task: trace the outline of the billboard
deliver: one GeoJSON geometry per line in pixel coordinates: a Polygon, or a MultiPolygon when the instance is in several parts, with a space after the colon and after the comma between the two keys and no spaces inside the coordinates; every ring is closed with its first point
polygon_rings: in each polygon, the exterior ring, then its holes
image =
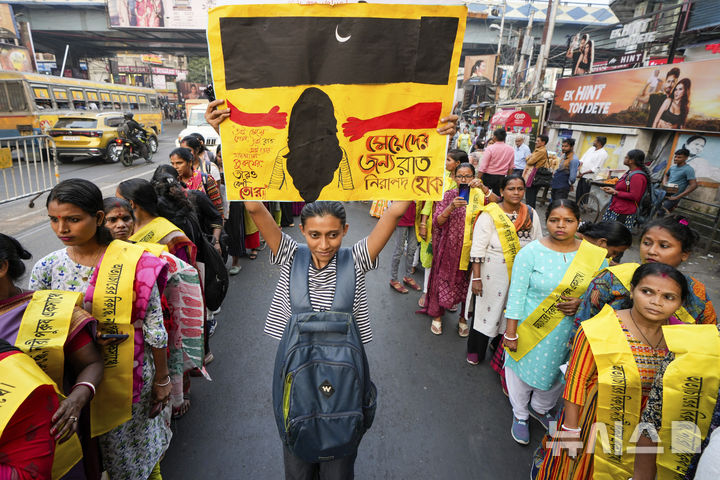
{"type": "Polygon", "coordinates": [[[206,85],[200,83],[186,82],[182,81],[177,83],[178,91],[182,99],[186,100],[191,99],[206,99],[205,93],[206,85]]]}
{"type": "Polygon", "coordinates": [[[7,44],[0,44],[0,70],[27,72],[34,72],[31,56],[29,52],[26,48],[7,44]]]}
{"type": "Polygon", "coordinates": [[[440,119],[451,112],[464,33],[467,9],[463,6],[360,4],[311,5],[277,4],[217,7],[209,12],[208,37],[215,93],[230,109],[230,117],[221,126],[227,195],[230,200],[274,200],[311,202],[317,200],[384,200],[441,199],[443,191],[443,176],[447,139],[436,132],[440,119]]]}
{"type": "Polygon", "coordinates": [[[566,65],[570,66],[572,76],[583,75],[591,73],[594,61],[594,40],[586,33],[582,34],[578,33],[568,39],[567,49],[565,54],[566,60],[566,65]]]}
{"type": "Polygon", "coordinates": [[[216,5],[216,0],[107,0],[108,12],[111,27],[163,28],[178,29],[204,30],[206,26],[203,19],[207,18],[208,10],[216,5]]]}
{"type": "Polygon", "coordinates": [[[489,100],[494,102],[495,98],[487,98],[488,94],[487,87],[493,84],[493,77],[495,69],[496,55],[481,55],[477,56],[466,56],[464,66],[464,79],[463,83],[464,93],[462,107],[465,111],[473,106],[489,100]]]}
{"type": "Polygon", "coordinates": [[[709,73],[720,71],[720,59],[677,64],[653,66],[635,69],[558,79],[552,110],[548,119],[553,122],[654,128],[654,129],[720,132],[720,92],[716,85],[717,75],[709,73]]]}

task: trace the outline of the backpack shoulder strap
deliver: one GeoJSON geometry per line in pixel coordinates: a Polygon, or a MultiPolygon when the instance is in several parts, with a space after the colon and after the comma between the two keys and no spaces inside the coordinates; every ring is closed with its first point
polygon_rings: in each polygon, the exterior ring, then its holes
{"type": "Polygon", "coordinates": [[[336,285],[332,308],[334,311],[338,311],[352,313],[354,304],[356,277],[355,265],[352,250],[349,248],[340,248],[337,255],[336,285]]]}
{"type": "Polygon", "coordinates": [[[310,301],[308,283],[308,271],[311,257],[309,248],[305,245],[298,245],[291,268],[290,277],[290,298],[291,310],[293,313],[313,311],[310,301]]]}

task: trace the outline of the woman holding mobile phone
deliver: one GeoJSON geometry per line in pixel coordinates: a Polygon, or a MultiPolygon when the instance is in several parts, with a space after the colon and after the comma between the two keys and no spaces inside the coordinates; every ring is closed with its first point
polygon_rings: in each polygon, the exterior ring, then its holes
{"type": "Polygon", "coordinates": [[[92,182],[76,178],[62,181],[50,191],[46,204],[52,229],[66,247],[51,253],[36,263],[32,271],[29,286],[36,290],[59,289],[83,293],[86,308],[98,320],[100,332],[114,334],[128,334],[129,338],[113,348],[104,348],[105,364],[114,364],[114,369],[106,368],[102,385],[97,390],[91,413],[91,430],[93,438],[98,435],[104,468],[112,479],[145,480],[155,471],[159,471],[159,461],[168,446],[172,434],[169,427],[169,396],[172,389],[167,362],[167,332],[164,326],[160,295],[166,284],[167,264],[139,247],[122,241],[114,241],[106,227],[102,192],[92,182]]]}
{"type": "MultiPolygon", "coordinates": [[[[433,216],[433,258],[426,305],[419,313],[424,313],[432,317],[431,332],[436,335],[442,334],[442,317],[447,309],[464,302],[469,282],[470,247],[472,243],[472,233],[475,220],[489,200],[482,188],[473,188],[468,185],[475,179],[475,168],[469,163],[460,163],[455,172],[457,187],[447,191],[442,201],[437,204],[433,216]]],[[[458,333],[461,337],[467,337],[470,332],[462,309],[459,320],[458,333]]]]}
{"type": "MultiPolygon", "coordinates": [[[[28,260],[31,256],[16,239],[0,233],[0,338],[26,353],[31,353],[39,367],[54,381],[66,397],[60,402],[59,407],[53,412],[49,431],[34,431],[35,438],[49,440],[53,446],[57,443],[59,449],[72,448],[71,436],[78,434],[83,445],[89,444],[90,438],[88,419],[82,417],[81,412],[90,402],[103,377],[103,362],[98,348],[93,341],[93,333],[97,322],[90,314],[76,305],[81,295],[70,292],[36,292],[24,290],[14,283],[25,273],[26,267],[23,260],[28,260]],[[33,342],[35,327],[41,320],[53,326],[62,324],[68,327],[45,330],[44,339],[58,340],[63,346],[62,351],[33,342]],[[42,312],[47,301],[56,306],[55,321],[35,314],[42,312]],[[29,346],[33,345],[32,353],[29,346]]],[[[57,466],[83,478],[93,476],[92,466],[98,462],[88,462],[87,467],[82,461],[74,465],[57,466]]],[[[43,464],[37,457],[13,464],[13,469],[28,473],[43,464]]],[[[25,438],[24,453],[38,443],[25,438]]],[[[54,462],[51,455],[44,463],[50,465],[54,462]]],[[[19,478],[26,478],[22,472],[19,478]]]]}

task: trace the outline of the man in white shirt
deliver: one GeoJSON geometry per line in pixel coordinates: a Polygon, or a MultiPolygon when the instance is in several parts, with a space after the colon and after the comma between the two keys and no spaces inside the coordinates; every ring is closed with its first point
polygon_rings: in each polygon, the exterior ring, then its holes
{"type": "Polygon", "coordinates": [[[514,159],[514,169],[513,173],[518,174],[522,174],[526,166],[526,160],[532,154],[529,148],[524,142],[524,136],[519,134],[515,136],[514,159]]]}
{"type": "Polygon", "coordinates": [[[576,201],[580,201],[581,197],[590,191],[592,178],[604,164],[608,157],[608,152],[604,149],[607,139],[603,136],[598,136],[593,143],[593,148],[590,148],[583,156],[580,161],[580,165],[578,173],[578,184],[576,190],[576,201]]]}

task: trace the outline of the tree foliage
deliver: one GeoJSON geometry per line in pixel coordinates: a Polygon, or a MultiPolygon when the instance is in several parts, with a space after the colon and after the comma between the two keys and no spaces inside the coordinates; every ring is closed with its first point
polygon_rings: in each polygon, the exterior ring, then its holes
{"type": "Polygon", "coordinates": [[[187,81],[198,83],[206,84],[206,68],[207,70],[207,81],[211,82],[211,71],[208,57],[188,57],[188,74],[187,81]]]}

